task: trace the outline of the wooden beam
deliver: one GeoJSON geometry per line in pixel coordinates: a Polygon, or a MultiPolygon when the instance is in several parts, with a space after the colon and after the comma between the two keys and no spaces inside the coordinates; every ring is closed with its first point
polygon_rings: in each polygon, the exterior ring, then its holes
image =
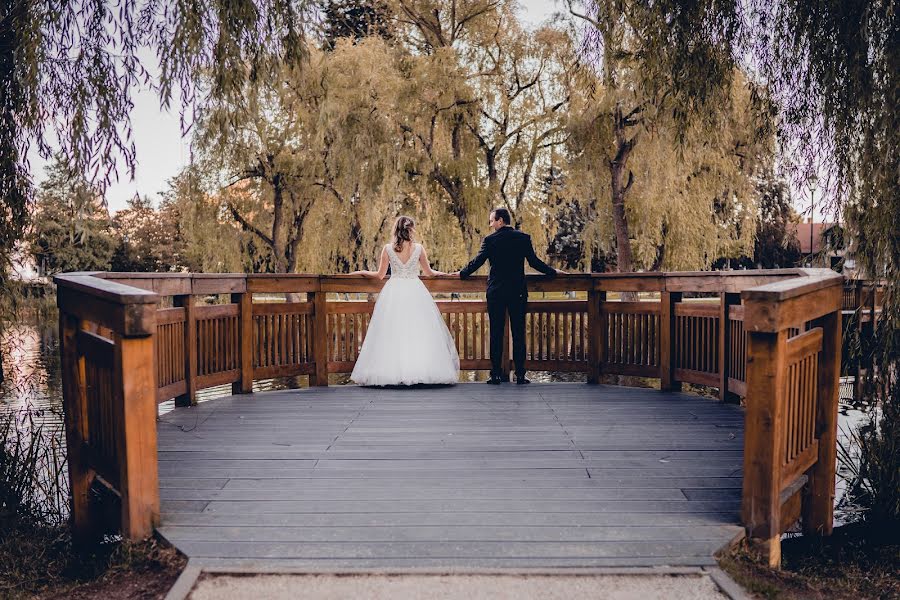
{"type": "Polygon", "coordinates": [[[57,303],[61,311],[65,312],[82,320],[91,322],[128,336],[150,336],[155,333],[156,323],[155,316],[157,307],[156,302],[158,295],[146,293],[141,298],[142,302],[123,303],[105,296],[96,296],[91,292],[62,286],[57,289],[57,303]]]}
{"type": "Polygon", "coordinates": [[[196,404],[197,380],[197,344],[196,311],[193,296],[188,294],[176,296],[173,300],[174,304],[184,308],[184,325],[183,334],[185,389],[184,393],[175,398],[175,405],[180,407],[196,404]]]}
{"type": "Polygon", "coordinates": [[[822,348],[819,355],[815,431],[815,435],[818,440],[818,458],[809,473],[810,478],[803,504],[803,522],[805,532],[809,534],[830,535],[833,529],[833,515],[836,463],[837,431],[842,343],[840,310],[839,309],[813,322],[814,326],[822,328],[822,348]]]}
{"type": "Polygon", "coordinates": [[[313,303],[314,308],[312,333],[313,357],[315,364],[315,373],[310,376],[310,386],[328,386],[328,340],[326,291],[308,293],[309,301],[313,303]]]}
{"type": "Polygon", "coordinates": [[[762,288],[742,292],[745,310],[745,327],[746,331],[776,332],[789,327],[797,327],[808,321],[840,309],[842,298],[841,279],[831,279],[807,284],[797,283],[798,288],[809,288],[803,295],[793,294],[794,288],[761,292],[762,288]]]}
{"type": "Polygon", "coordinates": [[[740,404],[740,396],[733,391],[729,389],[730,365],[732,358],[732,350],[733,342],[730,321],[732,307],[740,305],[741,299],[739,294],[722,292],[720,296],[719,333],[718,348],[719,356],[719,396],[721,401],[734,404],[740,404]]]}
{"type": "Polygon", "coordinates": [[[602,372],[602,365],[605,360],[606,342],[606,315],[602,308],[606,298],[606,291],[593,290],[588,293],[588,303],[587,307],[588,321],[588,383],[595,384],[599,383],[600,376],[602,372]]]}
{"type": "Polygon", "coordinates": [[[122,533],[127,539],[138,540],[149,537],[159,521],[159,500],[156,420],[157,414],[156,391],[156,374],[153,370],[153,341],[151,337],[133,338],[119,337],[115,345],[114,378],[116,399],[120,404],[121,422],[113,425],[119,429],[117,440],[119,445],[120,489],[122,508],[122,533]]]}
{"type": "Polygon", "coordinates": [[[750,536],[758,539],[771,567],[780,565],[780,506],[783,422],[786,342],[788,338],[787,329],[776,333],[762,332],[752,332],[748,334],[747,366],[747,390],[745,420],[744,469],[742,504],[742,518],[750,536]]]}
{"type": "Polygon", "coordinates": [[[233,385],[233,393],[238,394],[252,393],[253,375],[253,312],[252,293],[245,292],[232,295],[232,302],[238,304],[239,309],[238,344],[239,350],[240,380],[233,385]]]}
{"type": "Polygon", "coordinates": [[[661,391],[679,391],[682,387],[675,377],[676,361],[675,331],[676,325],[676,305],[682,300],[682,293],[665,291],[661,293],[660,315],[659,354],[660,358],[659,373],[661,391]]]}
{"type": "Polygon", "coordinates": [[[88,541],[98,533],[91,519],[89,500],[89,491],[93,475],[84,452],[84,443],[87,436],[87,420],[84,361],[79,356],[77,341],[80,324],[77,318],[60,310],[59,321],[62,386],[66,440],[67,458],[71,497],[71,515],[74,539],[78,542],[88,541]]]}

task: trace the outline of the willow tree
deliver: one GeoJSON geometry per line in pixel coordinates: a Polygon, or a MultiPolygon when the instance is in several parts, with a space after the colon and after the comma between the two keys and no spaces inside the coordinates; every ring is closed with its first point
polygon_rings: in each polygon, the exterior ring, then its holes
{"type": "Polygon", "coordinates": [[[527,211],[529,200],[535,210],[537,174],[549,170],[554,150],[565,143],[569,134],[566,123],[572,84],[571,64],[574,57],[569,36],[563,31],[547,27],[534,32],[525,31],[514,15],[511,5],[498,12],[500,19],[488,46],[478,46],[467,61],[470,79],[478,100],[478,113],[467,125],[477,142],[481,154],[480,175],[494,204],[506,206],[518,223],[518,213],[527,211]]]}
{"type": "Polygon", "coordinates": [[[660,119],[674,123],[676,135],[683,138],[687,129],[699,123],[717,125],[721,106],[727,106],[731,96],[730,82],[737,67],[729,50],[727,34],[732,21],[701,21],[688,42],[669,48],[654,43],[672,19],[687,18],[704,19],[704,2],[690,5],[681,3],[648,5],[621,0],[599,3],[567,0],[568,12],[584,25],[585,74],[597,99],[590,106],[598,112],[592,121],[597,128],[595,138],[603,140],[602,167],[608,174],[612,224],[614,228],[617,268],[621,271],[632,271],[635,267],[633,241],[635,237],[629,222],[628,198],[635,182],[635,170],[628,165],[648,132],[656,130],[660,119]],[[692,95],[680,94],[679,78],[685,76],[711,76],[717,82],[692,95]],[[682,70],[669,69],[670,64],[677,64],[682,70]]]}
{"type": "MultiPolygon", "coordinates": [[[[793,175],[796,183],[817,173],[833,215],[846,214],[858,261],[871,277],[883,277],[888,286],[874,350],[879,368],[878,402],[882,407],[864,437],[862,474],[873,519],[900,524],[900,351],[900,235],[900,197],[897,193],[900,158],[900,68],[900,14],[891,0],[866,0],[832,3],[779,0],[726,1],[718,0],[664,0],[652,3],[622,3],[620,12],[640,35],[642,51],[634,57],[647,89],[654,96],[662,91],[673,104],[672,114],[682,130],[693,119],[707,119],[709,102],[729,91],[737,56],[751,64],[748,71],[757,74],[778,113],[777,123],[782,154],[799,159],[801,169],[793,175]]],[[[591,4],[586,12],[613,7],[618,3],[591,4]]]]}
{"type": "Polygon", "coordinates": [[[120,166],[132,176],[138,159],[131,137],[130,117],[133,91],[157,65],[143,65],[137,49],[144,46],[156,55],[159,68],[158,87],[161,103],[168,107],[178,91],[183,107],[200,107],[208,99],[239,95],[246,80],[278,63],[296,64],[301,58],[303,33],[309,10],[306,0],[125,0],[117,2],[39,0],[31,2],[5,2],[0,5],[0,165],[0,261],[5,261],[14,243],[23,237],[34,192],[28,158],[31,151],[48,158],[58,151],[66,162],[102,191],[120,172],[120,166]],[[201,96],[195,97],[196,83],[202,73],[209,85],[201,96]]]}
{"type": "Polygon", "coordinates": [[[356,44],[340,41],[330,53],[309,46],[305,51],[307,58],[300,69],[285,65],[277,71],[262,73],[246,87],[244,95],[218,104],[201,119],[196,141],[206,165],[219,171],[230,193],[221,195],[232,218],[270,251],[275,273],[296,272],[299,267],[326,270],[355,267],[363,255],[374,254],[372,243],[384,226],[383,220],[392,212],[386,207],[396,195],[400,170],[397,164],[400,132],[393,117],[398,84],[390,49],[380,38],[373,37],[356,44]],[[373,227],[369,215],[385,215],[373,227]],[[316,225],[306,230],[310,218],[316,225]]]}

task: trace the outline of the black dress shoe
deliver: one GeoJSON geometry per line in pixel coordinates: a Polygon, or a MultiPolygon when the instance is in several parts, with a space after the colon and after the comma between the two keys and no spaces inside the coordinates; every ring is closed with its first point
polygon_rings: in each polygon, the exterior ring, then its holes
{"type": "Polygon", "coordinates": [[[503,376],[501,376],[499,377],[501,381],[501,382],[508,383],[510,382],[510,377],[507,375],[503,376]]]}
{"type": "Polygon", "coordinates": [[[491,377],[490,379],[486,380],[485,384],[492,385],[498,385],[504,382],[503,381],[502,379],[498,377],[491,377]]]}
{"type": "Polygon", "coordinates": [[[531,384],[530,383],[532,382],[530,380],[523,376],[521,377],[517,377],[516,382],[516,384],[521,385],[531,384]]]}

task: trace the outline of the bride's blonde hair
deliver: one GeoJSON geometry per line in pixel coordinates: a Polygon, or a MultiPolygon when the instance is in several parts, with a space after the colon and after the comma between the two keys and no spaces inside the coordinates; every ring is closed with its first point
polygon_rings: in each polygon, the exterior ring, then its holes
{"type": "Polygon", "coordinates": [[[415,225],[414,220],[410,217],[401,214],[395,221],[393,228],[393,248],[397,253],[401,252],[404,242],[408,242],[412,243],[412,231],[415,225]]]}

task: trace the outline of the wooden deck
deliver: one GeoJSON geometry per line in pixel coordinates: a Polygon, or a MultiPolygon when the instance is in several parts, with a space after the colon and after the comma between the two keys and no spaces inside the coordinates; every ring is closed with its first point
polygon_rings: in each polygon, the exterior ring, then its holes
{"type": "Polygon", "coordinates": [[[368,389],[346,386],[232,396],[163,415],[158,426],[162,535],[191,558],[203,564],[253,567],[274,566],[316,570],[355,569],[464,569],[710,565],[714,552],[744,532],[739,524],[744,415],[740,408],[692,395],[634,388],[575,384],[488,387],[479,383],[428,389],[368,389]]]}

